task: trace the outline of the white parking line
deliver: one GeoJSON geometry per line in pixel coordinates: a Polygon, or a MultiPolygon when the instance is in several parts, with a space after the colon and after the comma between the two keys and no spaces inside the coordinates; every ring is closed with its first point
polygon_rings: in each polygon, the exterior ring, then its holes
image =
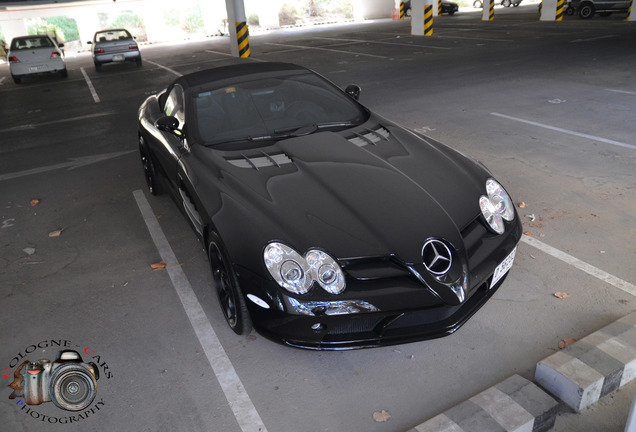
{"type": "Polygon", "coordinates": [[[490,114],[496,116],[503,118],[520,122],[539,127],[564,133],[571,135],[580,137],[613,145],[636,150],[636,145],[629,144],[616,141],[594,136],[573,131],[552,126],[536,122],[518,118],[494,112],[490,114]]]}
{"type": "Polygon", "coordinates": [[[636,92],[630,91],[621,90],[615,89],[604,89],[607,91],[619,93],[632,95],[636,95],[636,92]]]}
{"type": "Polygon", "coordinates": [[[304,49],[325,51],[332,52],[342,53],[346,54],[364,56],[383,59],[387,59],[389,57],[383,56],[375,55],[356,52],[352,52],[348,51],[331,49],[326,48],[306,46],[300,45],[295,45],[272,43],[265,43],[268,45],[273,45],[286,47],[291,48],[304,49]]]}
{"type": "Polygon", "coordinates": [[[152,64],[169,72],[177,76],[177,77],[181,77],[183,75],[182,74],[174,70],[162,65],[152,61],[145,59],[144,58],[144,62],[152,64]]]}
{"type": "Polygon", "coordinates": [[[243,432],[268,432],[265,427],[231,362],[220,343],[197,298],[187,278],[175,256],[142,190],[135,190],[133,193],[151,236],[160,254],[161,258],[165,261],[168,274],[179,297],[192,326],[240,427],[243,432]]]}
{"type": "Polygon", "coordinates": [[[560,260],[605,282],[634,296],[636,296],[636,286],[595,267],[540,241],[533,237],[523,234],[521,240],[521,241],[542,251],[560,260]]]}
{"type": "Polygon", "coordinates": [[[85,71],[85,70],[82,66],[80,69],[83,76],[87,84],[95,102],[95,103],[99,103],[100,99],[90,79],[85,71]]]}

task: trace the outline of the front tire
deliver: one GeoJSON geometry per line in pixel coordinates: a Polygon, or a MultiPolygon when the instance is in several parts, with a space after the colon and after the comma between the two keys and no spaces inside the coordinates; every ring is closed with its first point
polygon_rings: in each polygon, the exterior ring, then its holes
{"type": "Polygon", "coordinates": [[[207,250],[208,254],[208,258],[219,303],[226,321],[232,330],[239,335],[245,335],[250,333],[252,327],[251,322],[244,298],[240,289],[229,258],[226,253],[219,237],[216,233],[211,233],[207,250]]]}
{"type": "Polygon", "coordinates": [[[511,5],[511,0],[503,0],[501,4],[505,7],[510,7],[511,5]]]}

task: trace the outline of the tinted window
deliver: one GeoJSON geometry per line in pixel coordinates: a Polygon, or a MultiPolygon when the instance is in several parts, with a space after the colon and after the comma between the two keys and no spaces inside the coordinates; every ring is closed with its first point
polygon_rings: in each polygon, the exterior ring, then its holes
{"type": "Polygon", "coordinates": [[[281,131],[316,124],[340,122],[361,123],[366,120],[367,114],[363,108],[338,89],[314,74],[303,73],[296,75],[241,82],[231,86],[200,91],[193,95],[197,129],[200,137],[206,143],[212,143],[243,138],[277,134],[281,131]]]}

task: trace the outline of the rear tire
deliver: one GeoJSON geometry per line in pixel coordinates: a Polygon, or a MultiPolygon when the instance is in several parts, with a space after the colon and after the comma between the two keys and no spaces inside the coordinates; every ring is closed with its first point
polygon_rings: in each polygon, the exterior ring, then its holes
{"type": "Polygon", "coordinates": [[[135,62],[136,62],[137,67],[141,67],[142,65],[142,60],[140,56],[139,58],[137,58],[135,62]]]}
{"type": "Polygon", "coordinates": [[[149,153],[145,145],[144,137],[140,136],[139,139],[139,149],[142,165],[147,186],[150,193],[155,196],[161,194],[161,188],[157,180],[157,175],[152,158],[149,153]]]}
{"type": "Polygon", "coordinates": [[[207,247],[208,258],[219,303],[226,321],[231,329],[238,335],[245,335],[250,333],[252,326],[248,311],[229,258],[226,253],[219,236],[215,232],[211,232],[207,247]]]}
{"type": "Polygon", "coordinates": [[[14,75],[12,75],[12,78],[15,84],[21,84],[22,80],[22,78],[18,76],[14,75]]]}
{"type": "Polygon", "coordinates": [[[99,72],[102,70],[102,64],[100,63],[94,63],[96,71],[99,72]]]}
{"type": "Polygon", "coordinates": [[[63,79],[64,78],[68,77],[68,72],[66,68],[64,68],[61,72],[60,70],[60,75],[63,79]]]}

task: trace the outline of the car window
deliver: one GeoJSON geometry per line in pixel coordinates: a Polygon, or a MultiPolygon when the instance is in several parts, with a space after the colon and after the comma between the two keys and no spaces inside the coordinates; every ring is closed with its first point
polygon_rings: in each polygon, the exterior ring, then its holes
{"type": "Polygon", "coordinates": [[[38,48],[45,48],[54,47],[53,43],[49,37],[45,36],[33,36],[33,37],[13,39],[11,46],[11,50],[31,49],[38,48]]]}
{"type": "Polygon", "coordinates": [[[163,109],[164,113],[169,116],[172,116],[178,119],[180,127],[183,127],[185,120],[184,95],[183,88],[177,84],[173,88],[168,95],[164,104],[163,109]]]}
{"type": "Polygon", "coordinates": [[[367,114],[365,110],[348,96],[316,75],[303,74],[241,82],[233,85],[220,88],[198,91],[193,96],[194,100],[192,105],[196,113],[196,128],[202,141],[212,143],[249,137],[274,135],[280,131],[311,125],[337,122],[359,124],[366,120],[367,114]]]}
{"type": "Polygon", "coordinates": [[[129,39],[132,39],[132,35],[125,29],[119,30],[110,30],[96,33],[94,39],[95,42],[110,42],[129,39]]]}

